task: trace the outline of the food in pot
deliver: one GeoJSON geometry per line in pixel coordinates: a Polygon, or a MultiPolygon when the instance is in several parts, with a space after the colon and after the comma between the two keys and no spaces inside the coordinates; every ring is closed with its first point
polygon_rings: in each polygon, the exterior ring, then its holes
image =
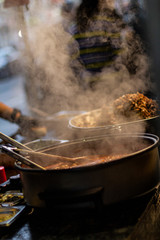
{"type": "MultiPolygon", "coordinates": [[[[68,151],[69,155],[72,152],[73,155],[71,157],[69,156],[65,156],[65,154],[60,152],[56,154],[52,154],[37,152],[28,151],[24,150],[20,151],[22,155],[23,156],[32,161],[39,164],[45,168],[46,169],[66,169],[76,167],[92,165],[100,163],[102,163],[119,159],[125,156],[129,153],[131,153],[131,151],[125,151],[125,154],[121,152],[116,153],[110,153],[106,154],[102,149],[101,151],[103,152],[98,153],[98,149],[92,148],[86,148],[86,150],[85,147],[80,149],[76,148],[77,149],[72,149],[72,151],[68,151]]],[[[104,147],[100,146],[99,145],[99,149],[100,151],[100,147],[104,147]]]]}
{"type": "Polygon", "coordinates": [[[119,160],[125,157],[142,150],[148,147],[148,142],[142,139],[132,138],[125,140],[126,138],[120,136],[120,140],[117,140],[112,137],[112,142],[109,136],[107,136],[97,137],[93,139],[92,138],[88,138],[78,141],[76,145],[73,141],[62,144],[56,146],[50,147],[42,152],[37,152],[25,150],[21,150],[20,153],[21,154],[30,160],[38,164],[46,169],[66,169],[84,167],[102,164],[104,163],[108,163],[112,161],[119,160]]]}
{"type": "Polygon", "coordinates": [[[107,156],[99,155],[93,155],[81,157],[76,160],[72,162],[60,162],[60,161],[54,164],[47,166],[46,169],[66,169],[76,167],[92,165],[99,163],[103,163],[119,159],[125,156],[124,154],[118,154],[116,155],[111,155],[107,156]]]}

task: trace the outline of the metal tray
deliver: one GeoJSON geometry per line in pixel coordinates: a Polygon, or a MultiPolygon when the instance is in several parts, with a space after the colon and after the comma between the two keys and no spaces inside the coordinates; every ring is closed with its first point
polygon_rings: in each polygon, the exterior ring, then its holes
{"type": "Polygon", "coordinates": [[[7,227],[11,225],[20,215],[22,213],[26,206],[17,206],[15,207],[4,207],[0,208],[0,227],[7,227]]]}
{"type": "Polygon", "coordinates": [[[0,194],[0,203],[1,207],[12,207],[16,205],[22,205],[22,202],[24,202],[24,198],[23,193],[19,192],[16,190],[10,190],[12,191],[8,191],[2,194],[0,194]]]}

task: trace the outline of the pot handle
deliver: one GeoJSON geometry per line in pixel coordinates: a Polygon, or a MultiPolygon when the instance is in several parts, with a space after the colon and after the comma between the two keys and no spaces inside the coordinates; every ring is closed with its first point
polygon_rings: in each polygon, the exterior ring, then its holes
{"type": "Polygon", "coordinates": [[[70,190],[52,191],[46,191],[39,194],[40,201],[41,200],[45,201],[46,205],[46,206],[50,207],[63,206],[67,206],[75,204],[85,203],[89,202],[93,202],[95,206],[97,209],[101,209],[103,205],[102,197],[103,187],[94,187],[96,188],[92,188],[83,190],[70,190]]]}

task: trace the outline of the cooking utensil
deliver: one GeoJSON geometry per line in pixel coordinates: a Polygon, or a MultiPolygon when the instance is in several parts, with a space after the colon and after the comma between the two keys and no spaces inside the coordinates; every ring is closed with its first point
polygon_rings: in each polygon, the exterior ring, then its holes
{"type": "MultiPolygon", "coordinates": [[[[44,151],[47,147],[47,149],[61,143],[67,142],[67,140],[63,140],[49,139],[36,139],[36,140],[26,143],[25,144],[26,147],[28,147],[28,149],[35,151],[40,151],[38,152],[44,151]]],[[[14,169],[15,172],[15,165],[14,167],[15,160],[14,162],[13,157],[11,157],[5,153],[2,153],[0,150],[0,165],[6,167],[4,168],[8,170],[13,169],[14,169]]],[[[19,147],[20,149],[20,146],[19,147]]],[[[7,172],[8,174],[8,171],[7,172]]],[[[15,174],[16,176],[16,173],[15,174]]]]}
{"type": "Polygon", "coordinates": [[[72,131],[74,135],[78,138],[90,136],[92,136],[104,134],[135,133],[151,133],[160,136],[159,130],[157,130],[157,127],[159,123],[160,118],[160,115],[155,116],[150,118],[131,121],[122,122],[115,124],[105,124],[105,121],[108,121],[104,119],[108,116],[102,116],[102,109],[97,109],[92,111],[75,116],[69,120],[69,127],[72,131]]]}
{"type": "Polygon", "coordinates": [[[32,151],[32,149],[23,144],[8,136],[1,132],[0,133],[0,138],[7,143],[10,143],[12,146],[24,149],[31,151],[32,151]]]}
{"type": "Polygon", "coordinates": [[[26,157],[31,159],[35,162],[41,163],[41,165],[46,166],[47,166],[47,169],[53,169],[57,167],[57,164],[61,164],[59,165],[65,164],[67,164],[63,167],[65,168],[69,167],[67,168],[84,165],[91,165],[99,163],[97,162],[108,161],[112,159],[112,156],[111,156],[107,158],[107,156],[99,155],[97,154],[96,156],[95,154],[76,157],[68,157],[57,155],[43,153],[30,151],[26,150],[18,149],[13,149],[13,151],[15,151],[21,154],[23,155],[21,156],[26,156],[26,157]],[[67,165],[68,162],[69,165],[67,165]]]}
{"type": "Polygon", "coordinates": [[[55,136],[59,138],[60,139],[64,139],[68,140],[69,139],[73,139],[73,133],[69,127],[68,126],[69,120],[75,116],[80,114],[84,112],[85,111],[61,111],[50,115],[38,109],[33,108],[29,108],[38,119],[41,124],[41,125],[45,125],[47,129],[47,135],[46,133],[47,138],[55,137],[55,136]]]}
{"type": "Polygon", "coordinates": [[[13,148],[11,148],[6,146],[2,146],[2,152],[3,152],[14,158],[24,164],[32,168],[39,168],[37,169],[45,170],[45,168],[34,162],[28,159],[14,151],[13,148]]]}
{"type": "Polygon", "coordinates": [[[68,157],[76,157],[84,155],[86,151],[94,149],[97,154],[107,154],[111,153],[118,154],[126,153],[129,155],[116,160],[102,163],[98,163],[91,166],[87,165],[68,169],[55,169],[43,171],[39,169],[29,169],[17,162],[15,164],[16,169],[20,172],[23,186],[24,188],[24,196],[27,204],[36,207],[50,207],[55,206],[58,204],[71,204],[89,201],[96,204],[95,201],[102,202],[102,204],[107,205],[132,198],[145,194],[155,188],[159,182],[160,171],[158,145],[159,139],[156,135],[150,134],[119,134],[117,135],[108,135],[85,138],[78,140],[60,144],[52,148],[46,149],[44,153],[57,155],[58,154],[68,157]],[[126,151],[128,144],[132,153],[128,154],[126,151]]]}
{"type": "Polygon", "coordinates": [[[30,107],[30,109],[33,113],[37,115],[38,118],[42,121],[55,121],[63,119],[70,119],[72,117],[85,112],[86,111],[64,111],[66,110],[58,112],[57,112],[51,115],[50,115],[47,113],[41,110],[36,108],[30,107]]]}
{"type": "Polygon", "coordinates": [[[89,130],[94,130],[105,129],[110,130],[118,127],[119,126],[123,126],[140,123],[156,119],[160,117],[158,114],[157,116],[144,119],[142,119],[131,121],[122,122],[114,124],[109,125],[105,124],[105,120],[104,120],[101,115],[101,119],[102,117],[101,122],[103,119],[103,124],[98,122],[96,115],[98,116],[98,115],[102,114],[102,109],[99,109],[95,110],[75,116],[71,119],[70,118],[69,125],[70,127],[81,130],[81,129],[84,130],[84,129],[89,130]],[[90,121],[94,121],[93,124],[95,126],[89,125],[88,127],[88,124],[91,124],[90,121]]]}
{"type": "Polygon", "coordinates": [[[66,164],[64,166],[64,168],[76,167],[74,166],[91,165],[96,164],[99,162],[105,161],[106,157],[101,155],[91,155],[76,157],[68,157],[43,153],[36,152],[20,149],[12,149],[5,146],[2,147],[2,152],[4,152],[10,156],[11,156],[17,160],[18,160],[24,164],[33,167],[37,167],[45,170],[48,169],[52,169],[63,166],[62,164],[66,164]],[[40,163],[40,165],[38,164],[36,163],[40,163]],[[28,162],[29,160],[29,164],[28,162]]]}
{"type": "MultiPolygon", "coordinates": [[[[0,132],[0,138],[6,143],[8,143],[15,147],[21,148],[24,149],[31,151],[32,151],[32,149],[25,145],[6,135],[4,133],[0,132]]],[[[14,165],[13,157],[10,157],[3,153],[2,152],[1,150],[0,155],[0,159],[1,165],[5,166],[5,168],[14,168],[15,170],[14,165]]]]}

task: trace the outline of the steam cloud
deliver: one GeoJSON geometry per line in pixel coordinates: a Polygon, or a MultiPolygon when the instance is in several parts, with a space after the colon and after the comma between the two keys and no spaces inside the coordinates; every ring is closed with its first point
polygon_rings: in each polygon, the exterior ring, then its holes
{"type": "Polygon", "coordinates": [[[116,98],[124,94],[140,91],[147,91],[151,86],[149,76],[145,73],[148,73],[148,57],[144,54],[134,54],[134,58],[135,63],[138,67],[136,74],[131,76],[123,62],[130,59],[137,48],[137,42],[134,36],[131,46],[124,39],[123,44],[125,51],[120,58],[115,61],[115,65],[117,65],[119,70],[115,73],[112,68],[108,68],[103,71],[100,76],[101,81],[96,85],[95,91],[88,89],[84,91],[78,86],[76,77],[74,75],[69,65],[68,45],[71,38],[70,34],[65,31],[64,26],[68,20],[66,16],[63,18],[62,14],[57,11],[57,6],[50,11],[50,17],[46,17],[50,7],[48,3],[44,5],[40,7],[30,5],[30,15],[37,20],[36,24],[28,24],[28,34],[29,44],[24,55],[24,60],[26,68],[28,72],[28,82],[29,90],[28,94],[32,104],[39,108],[51,113],[57,112],[61,110],[92,110],[101,107],[116,98]]]}
{"type": "MultiPolygon", "coordinates": [[[[30,3],[29,16],[26,16],[27,30],[27,42],[23,57],[23,62],[27,77],[26,82],[26,86],[29,102],[31,106],[41,110],[50,114],[65,110],[69,110],[92,111],[90,110],[101,108],[123,94],[132,93],[139,91],[145,92],[153,87],[150,81],[149,70],[149,58],[140,50],[138,53],[136,48],[141,49],[139,43],[139,39],[134,36],[129,43],[124,39],[122,46],[125,50],[120,57],[115,60],[114,67],[119,70],[116,71],[112,68],[106,68],[99,76],[100,81],[98,81],[94,89],[95,90],[88,89],[84,90],[78,85],[78,81],[70,66],[70,57],[68,51],[68,46],[72,36],[65,30],[65,26],[70,22],[69,16],[65,16],[61,14],[59,7],[50,5],[47,1],[40,6],[35,5],[35,3],[30,3]],[[134,62],[137,67],[136,74],[131,75],[124,63],[131,60],[134,57],[134,62]]],[[[134,132],[145,132],[145,125],[137,124],[134,132]]],[[[130,126],[126,127],[126,132],[130,131],[130,126]]],[[[128,28],[123,33],[123,37],[129,30],[128,28]]]]}

